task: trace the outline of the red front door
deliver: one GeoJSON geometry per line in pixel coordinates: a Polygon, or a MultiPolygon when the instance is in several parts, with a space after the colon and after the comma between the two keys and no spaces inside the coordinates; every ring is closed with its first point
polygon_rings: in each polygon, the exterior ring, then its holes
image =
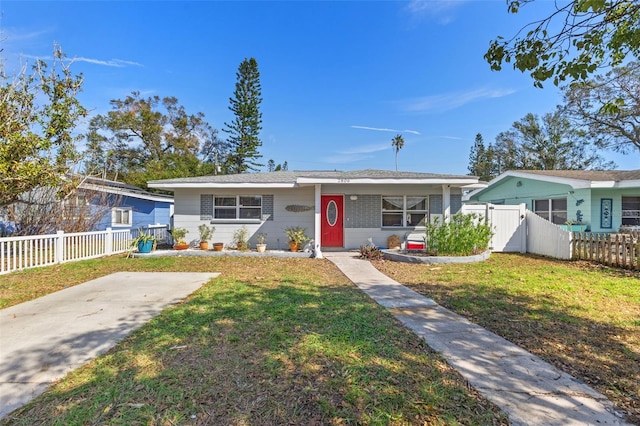
{"type": "Polygon", "coordinates": [[[344,229],[343,218],[344,200],[342,195],[321,195],[321,247],[344,247],[344,229]]]}

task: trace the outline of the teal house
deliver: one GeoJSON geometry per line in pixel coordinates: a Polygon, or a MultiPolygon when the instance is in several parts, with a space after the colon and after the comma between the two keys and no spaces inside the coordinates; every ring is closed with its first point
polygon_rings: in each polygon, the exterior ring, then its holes
{"type": "Polygon", "coordinates": [[[518,170],[505,172],[488,183],[486,187],[478,189],[464,196],[463,201],[467,204],[483,203],[502,204],[518,204],[525,203],[528,209],[550,221],[571,230],[589,231],[602,233],[616,232],[640,228],[640,170],[621,171],[617,170],[605,171],[563,170],[518,170]]]}

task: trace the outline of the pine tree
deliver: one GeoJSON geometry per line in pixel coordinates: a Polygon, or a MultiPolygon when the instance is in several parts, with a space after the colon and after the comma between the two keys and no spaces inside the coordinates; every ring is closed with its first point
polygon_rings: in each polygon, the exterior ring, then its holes
{"type": "Polygon", "coordinates": [[[249,171],[255,171],[262,166],[257,160],[262,157],[258,150],[262,143],[259,137],[261,128],[262,116],[259,107],[262,100],[261,95],[260,75],[257,62],[254,57],[243,61],[240,65],[236,74],[237,79],[233,98],[230,98],[229,110],[233,112],[236,118],[230,123],[224,123],[223,131],[229,134],[228,142],[231,148],[225,164],[228,173],[241,173],[249,171]]]}

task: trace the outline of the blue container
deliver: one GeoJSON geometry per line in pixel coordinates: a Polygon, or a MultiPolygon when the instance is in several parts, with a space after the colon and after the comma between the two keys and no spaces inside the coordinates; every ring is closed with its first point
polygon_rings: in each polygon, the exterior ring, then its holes
{"type": "Polygon", "coordinates": [[[153,247],[153,240],[150,240],[145,242],[141,241],[138,244],[138,249],[139,253],[149,253],[152,251],[153,247]]]}

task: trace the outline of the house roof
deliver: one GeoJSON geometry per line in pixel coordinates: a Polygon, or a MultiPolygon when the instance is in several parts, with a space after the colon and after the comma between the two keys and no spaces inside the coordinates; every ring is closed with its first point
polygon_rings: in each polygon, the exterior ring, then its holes
{"type": "Polygon", "coordinates": [[[491,189],[493,186],[506,179],[520,178],[538,180],[553,183],[569,185],[574,189],[597,188],[640,188],[640,170],[510,170],[498,176],[488,183],[487,187],[476,190],[463,197],[465,201],[473,199],[484,192],[491,189]]]}
{"type": "Polygon", "coordinates": [[[409,172],[402,172],[369,169],[354,171],[285,171],[203,176],[152,181],[148,182],[149,187],[163,189],[187,188],[200,187],[208,188],[217,187],[294,187],[314,184],[329,183],[396,184],[450,184],[461,186],[477,183],[479,178],[472,176],[409,172]]]}
{"type": "Polygon", "coordinates": [[[80,185],[81,188],[110,193],[125,196],[154,201],[173,203],[173,197],[169,195],[153,193],[125,183],[104,179],[93,177],[85,177],[80,185]]]}

